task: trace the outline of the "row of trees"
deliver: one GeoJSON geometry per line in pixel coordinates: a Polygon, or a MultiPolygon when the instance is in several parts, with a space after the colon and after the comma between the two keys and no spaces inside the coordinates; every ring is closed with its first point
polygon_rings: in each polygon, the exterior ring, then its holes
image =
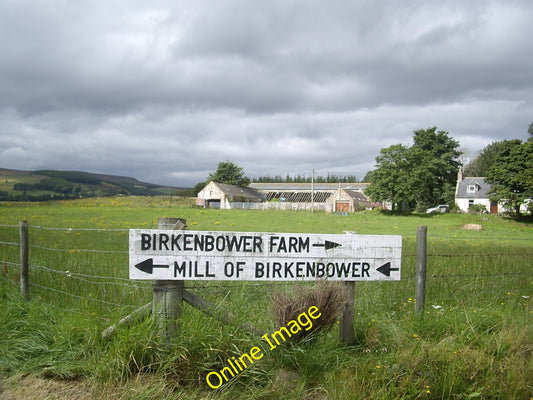
{"type": "Polygon", "coordinates": [[[63,179],[53,178],[41,179],[38,183],[33,184],[27,183],[17,183],[12,187],[16,191],[32,191],[36,190],[51,191],[56,193],[65,194],[78,194],[82,192],[82,187],[79,185],[75,185],[63,179]]]}
{"type": "Polygon", "coordinates": [[[310,183],[313,181],[316,183],[349,183],[358,182],[358,178],[354,175],[350,175],[340,176],[333,174],[328,173],[327,176],[317,176],[313,177],[305,175],[298,175],[292,176],[288,175],[284,178],[278,175],[273,177],[267,176],[262,176],[257,178],[253,178],[252,182],[259,183],[310,183]]]}
{"type": "MultiPolygon", "coordinates": [[[[300,175],[292,176],[287,174],[285,178],[281,176],[263,176],[253,179],[253,182],[258,183],[311,183],[313,179],[317,183],[348,183],[357,182],[357,179],[355,175],[338,176],[330,173],[326,176],[317,176],[313,177],[304,175],[300,175]]],[[[209,174],[205,182],[201,182],[199,185],[204,185],[209,182],[212,181],[220,183],[231,184],[239,186],[246,186],[250,184],[251,180],[245,176],[243,168],[230,161],[220,162],[216,171],[209,174]]]]}
{"type": "Polygon", "coordinates": [[[67,194],[53,193],[55,194],[38,192],[37,193],[27,192],[17,193],[13,191],[9,192],[5,191],[0,191],[0,201],[8,201],[17,202],[21,201],[36,202],[41,202],[53,200],[61,200],[74,199],[80,197],[71,194],[67,194]]]}

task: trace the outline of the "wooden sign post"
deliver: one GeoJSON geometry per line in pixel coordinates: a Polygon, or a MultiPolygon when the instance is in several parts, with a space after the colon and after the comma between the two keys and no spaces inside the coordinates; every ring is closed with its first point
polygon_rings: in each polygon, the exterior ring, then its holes
{"type": "MultiPolygon", "coordinates": [[[[347,294],[347,303],[340,324],[340,337],[343,342],[353,343],[354,293],[354,281],[400,280],[402,237],[397,235],[315,234],[202,231],[151,230],[131,229],[129,237],[130,279],[155,280],[154,293],[154,315],[163,314],[174,320],[174,304],[181,304],[183,297],[183,280],[238,280],[261,281],[314,281],[321,280],[342,281],[347,294]]],[[[167,326],[167,332],[175,328],[167,326]]]]}
{"type": "MultiPolygon", "coordinates": [[[[153,288],[152,314],[156,324],[161,338],[165,338],[167,345],[170,344],[171,340],[177,336],[178,328],[178,319],[181,313],[183,302],[184,280],[155,280],[153,288]]],[[[172,218],[159,218],[158,227],[162,229],[183,230],[186,226],[186,222],[184,219],[172,218]]]]}

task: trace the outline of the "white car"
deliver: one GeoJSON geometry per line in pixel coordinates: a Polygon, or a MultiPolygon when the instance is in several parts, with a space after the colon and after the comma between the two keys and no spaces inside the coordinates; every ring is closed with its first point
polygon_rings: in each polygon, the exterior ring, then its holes
{"type": "Polygon", "coordinates": [[[438,205],[438,206],[427,209],[426,213],[428,214],[440,212],[441,213],[445,213],[448,211],[449,205],[438,205]]]}

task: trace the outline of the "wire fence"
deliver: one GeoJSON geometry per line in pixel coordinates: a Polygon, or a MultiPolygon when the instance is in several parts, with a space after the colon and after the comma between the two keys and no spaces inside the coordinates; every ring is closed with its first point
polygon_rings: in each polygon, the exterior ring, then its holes
{"type": "MultiPolygon", "coordinates": [[[[128,279],[128,229],[90,229],[30,226],[29,263],[31,296],[60,310],[86,315],[90,313],[107,322],[140,307],[152,300],[152,282],[136,281],[128,279]]],[[[510,306],[530,310],[533,287],[533,244],[528,238],[484,237],[458,238],[454,236],[430,235],[428,247],[427,293],[426,300],[428,311],[468,304],[475,307],[510,306]]],[[[355,305],[359,312],[369,313],[396,312],[414,306],[415,288],[416,238],[414,234],[403,236],[402,276],[400,281],[357,282],[355,305]]],[[[185,281],[185,288],[210,298],[216,303],[243,301],[255,302],[259,298],[268,298],[273,291],[290,291],[295,282],[185,281]]],[[[19,258],[18,225],[0,225],[0,256],[2,284],[11,290],[16,290],[19,280],[20,262],[19,258]]]]}

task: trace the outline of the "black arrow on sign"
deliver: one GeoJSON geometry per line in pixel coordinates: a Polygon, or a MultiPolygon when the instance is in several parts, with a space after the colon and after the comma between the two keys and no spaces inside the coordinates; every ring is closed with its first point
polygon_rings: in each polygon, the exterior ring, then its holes
{"type": "Polygon", "coordinates": [[[153,260],[154,259],[150,258],[137,264],[134,266],[137,268],[141,271],[152,275],[154,267],[155,268],[169,268],[169,265],[154,265],[153,260]]]}
{"type": "Polygon", "coordinates": [[[388,262],[377,268],[377,270],[378,271],[386,276],[390,276],[390,272],[393,271],[399,271],[399,268],[392,268],[390,262],[388,262]]]}
{"type": "Polygon", "coordinates": [[[327,250],[332,249],[343,245],[333,242],[326,240],[325,243],[322,244],[318,243],[317,244],[313,244],[313,247],[324,247],[326,251],[327,250]]]}

